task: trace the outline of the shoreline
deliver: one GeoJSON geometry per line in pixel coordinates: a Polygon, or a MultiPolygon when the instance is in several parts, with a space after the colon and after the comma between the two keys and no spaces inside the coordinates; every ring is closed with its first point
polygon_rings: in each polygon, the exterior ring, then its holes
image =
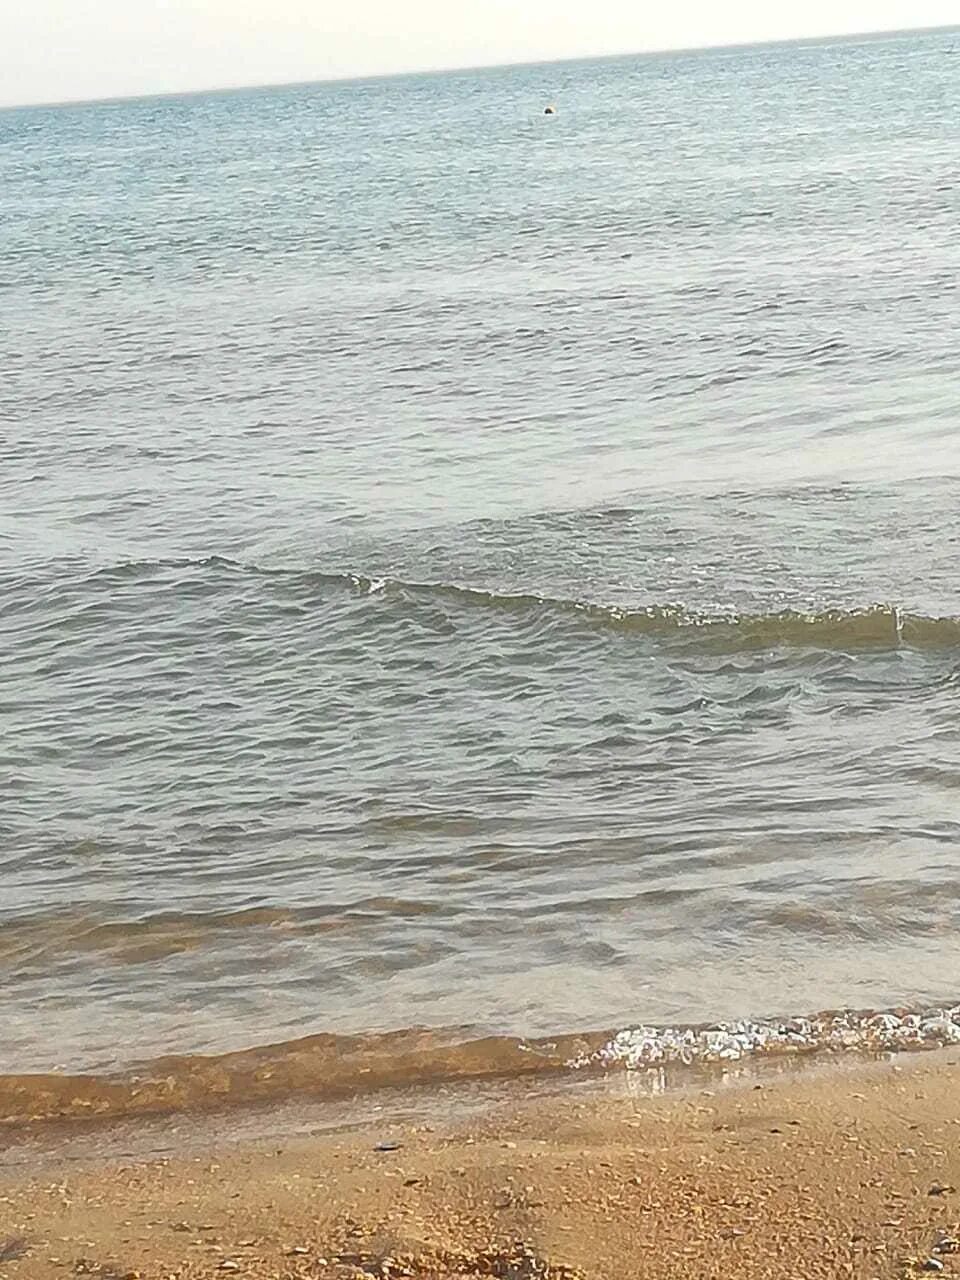
{"type": "Polygon", "coordinates": [[[663,1092],[658,1070],[616,1074],[551,1089],[539,1081],[395,1091],[346,1103],[308,1103],[244,1119],[233,1112],[98,1125],[56,1124],[2,1131],[0,1154],[0,1256],[3,1276],[24,1280],[95,1274],[105,1280],[209,1280],[229,1274],[260,1280],[481,1276],[510,1280],[645,1277],[859,1277],[876,1280],[912,1275],[924,1264],[960,1275],[960,1190],[960,1051],[953,1049],[871,1063],[840,1059],[803,1066],[773,1060],[746,1068],[683,1073],[684,1087],[663,1092]]]}
{"type": "Polygon", "coordinates": [[[608,1069],[689,1068],[778,1059],[852,1057],[866,1058],[889,1052],[928,1051],[960,1044],[960,1005],[916,1009],[830,1010],[806,1017],[669,1026],[640,1025],[618,1031],[588,1031],[536,1038],[502,1035],[472,1036],[468,1028],[417,1028],[362,1035],[319,1034],[225,1053],[168,1055],[103,1074],[62,1071],[0,1075],[0,1131],[23,1124],[130,1119],[276,1105],[298,1099],[334,1100],[376,1095],[390,1089],[529,1079],[544,1082],[577,1074],[596,1075],[608,1069]]]}

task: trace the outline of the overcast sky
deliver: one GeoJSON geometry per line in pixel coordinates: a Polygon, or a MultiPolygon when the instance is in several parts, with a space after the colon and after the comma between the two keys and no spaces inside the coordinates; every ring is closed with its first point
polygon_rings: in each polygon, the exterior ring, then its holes
{"type": "Polygon", "coordinates": [[[770,0],[567,0],[0,0],[0,101],[3,105],[320,79],[408,70],[546,59],[946,24],[960,20],[959,0],[808,0],[786,5],[770,0]]]}

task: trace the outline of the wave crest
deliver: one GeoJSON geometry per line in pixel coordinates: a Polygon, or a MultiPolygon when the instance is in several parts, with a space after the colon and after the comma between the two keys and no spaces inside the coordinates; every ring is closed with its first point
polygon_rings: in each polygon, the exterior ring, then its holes
{"type": "Polygon", "coordinates": [[[750,1057],[778,1055],[865,1054],[926,1050],[960,1043],[960,1006],[931,1009],[856,1012],[844,1010],[785,1020],[657,1029],[643,1025],[616,1033],[601,1032],[534,1040],[497,1036],[483,1038],[418,1029],[357,1036],[320,1035],[216,1056],[184,1055],[157,1059],[127,1073],[106,1076],[49,1074],[0,1076],[0,1124],[10,1126],[31,1122],[88,1118],[107,1120],[191,1110],[209,1110],[284,1101],[292,1097],[332,1098],[362,1095],[381,1089],[560,1074],[578,1070],[640,1069],[737,1062],[750,1057]]]}
{"type": "Polygon", "coordinates": [[[475,610],[532,620],[537,617],[560,618],[588,629],[607,629],[724,650],[800,647],[829,650],[914,648],[919,649],[960,649],[960,617],[933,616],[907,611],[894,604],[878,603],[858,608],[826,608],[807,612],[793,609],[771,612],[701,612],[676,602],[653,603],[636,607],[521,591],[503,591],[454,583],[422,581],[344,571],[321,571],[252,565],[213,555],[207,559],[121,566],[103,572],[115,577],[164,568],[211,570],[228,575],[251,575],[284,579],[300,589],[339,590],[406,610],[434,606],[458,610],[475,610]]]}

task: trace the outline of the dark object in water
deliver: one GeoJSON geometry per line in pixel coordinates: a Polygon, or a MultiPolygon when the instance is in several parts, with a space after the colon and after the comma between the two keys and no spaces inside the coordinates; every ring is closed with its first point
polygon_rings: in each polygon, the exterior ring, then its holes
{"type": "Polygon", "coordinates": [[[557,114],[557,109],[552,103],[545,108],[544,115],[553,115],[557,114]]]}

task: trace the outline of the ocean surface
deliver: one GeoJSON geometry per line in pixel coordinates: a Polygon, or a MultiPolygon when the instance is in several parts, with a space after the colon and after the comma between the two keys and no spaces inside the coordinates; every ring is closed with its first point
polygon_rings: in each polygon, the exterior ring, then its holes
{"type": "Polygon", "coordinates": [[[560,64],[0,112],[0,1072],[111,1072],[166,1054],[216,1054],[321,1034],[390,1051],[371,1034],[433,1027],[441,1038],[548,1037],[627,1026],[943,1002],[960,992],[960,179],[960,31],[560,64]]]}

